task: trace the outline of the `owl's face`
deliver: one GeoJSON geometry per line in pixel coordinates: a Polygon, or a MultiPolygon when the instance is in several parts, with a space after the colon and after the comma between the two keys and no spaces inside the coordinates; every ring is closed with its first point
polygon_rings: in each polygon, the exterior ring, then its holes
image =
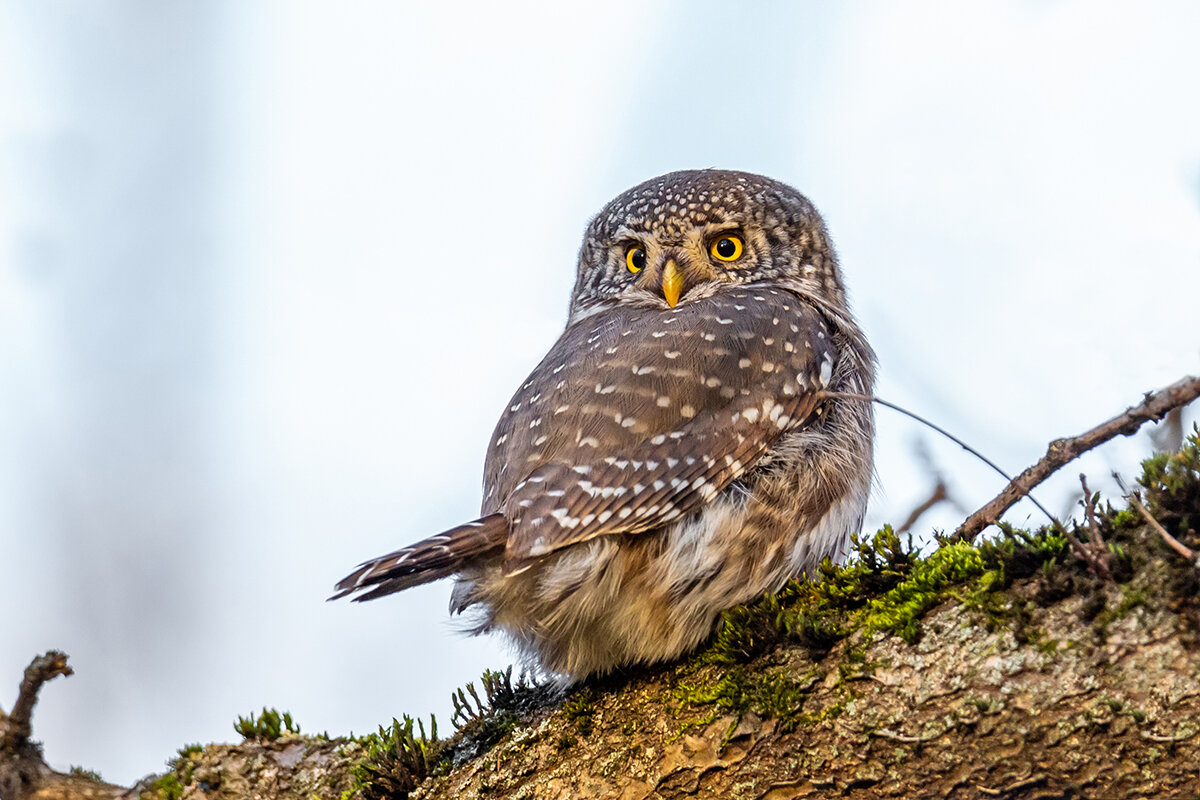
{"type": "Polygon", "coordinates": [[[642,183],[614,199],[592,220],[585,234],[571,306],[571,322],[615,303],[668,308],[709,296],[726,286],[768,281],[786,282],[837,307],[844,307],[844,289],[824,224],[810,201],[786,185],[761,176],[734,171],[700,170],[670,173],[642,183]]]}

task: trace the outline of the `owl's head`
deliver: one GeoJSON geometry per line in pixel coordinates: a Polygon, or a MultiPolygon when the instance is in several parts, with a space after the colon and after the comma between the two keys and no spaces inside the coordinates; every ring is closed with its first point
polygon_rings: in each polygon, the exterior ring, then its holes
{"type": "Polygon", "coordinates": [[[589,224],[582,244],[570,315],[573,322],[615,302],[667,308],[712,295],[724,286],[763,282],[780,282],[839,310],[845,310],[845,292],[833,249],[823,222],[810,201],[789,186],[759,175],[727,170],[697,170],[668,173],[639,184],[609,202],[589,224]]]}

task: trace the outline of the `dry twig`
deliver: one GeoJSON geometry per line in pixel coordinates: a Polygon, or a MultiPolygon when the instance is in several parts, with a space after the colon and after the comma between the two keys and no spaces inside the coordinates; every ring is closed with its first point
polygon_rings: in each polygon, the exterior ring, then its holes
{"type": "Polygon", "coordinates": [[[946,483],[939,477],[936,485],[929,498],[916,507],[905,521],[896,529],[896,533],[900,534],[908,532],[925,513],[938,504],[948,499],[946,483]]]}
{"type": "Polygon", "coordinates": [[[1048,776],[1042,772],[1014,782],[1003,788],[997,789],[976,784],[976,788],[980,791],[990,796],[1001,796],[1008,795],[1023,789],[1027,789],[1046,781],[1048,776]]]}
{"type": "Polygon", "coordinates": [[[896,529],[897,533],[906,533],[911,530],[922,516],[934,507],[944,502],[948,502],[957,510],[963,513],[967,511],[951,494],[943,472],[938,466],[923,438],[919,438],[914,443],[914,454],[925,470],[935,481],[935,485],[928,498],[914,508],[906,520],[896,529]]]}
{"type": "Polygon", "coordinates": [[[958,529],[953,537],[970,541],[987,526],[994,523],[1014,504],[1061,467],[1088,451],[1119,435],[1128,436],[1134,434],[1145,422],[1159,420],[1172,409],[1186,405],[1200,396],[1200,377],[1188,376],[1159,391],[1146,393],[1142,403],[1078,436],[1056,440],[1051,443],[1044,457],[1012,480],[998,496],[968,517],[958,529]]]}
{"type": "Polygon", "coordinates": [[[1156,531],[1166,544],[1192,563],[1200,570],[1200,556],[1169,533],[1148,511],[1135,492],[1129,492],[1120,476],[1115,473],[1113,475],[1121,489],[1151,527],[1156,531]]]}
{"type": "Polygon", "coordinates": [[[1084,520],[1088,536],[1088,543],[1081,542],[1073,531],[1064,528],[1064,532],[1073,554],[1087,565],[1090,571],[1097,577],[1103,580],[1111,579],[1111,556],[1101,534],[1095,508],[1095,497],[1089,489],[1085,474],[1079,475],[1083,493],[1083,498],[1080,503],[1084,509],[1084,520]]]}

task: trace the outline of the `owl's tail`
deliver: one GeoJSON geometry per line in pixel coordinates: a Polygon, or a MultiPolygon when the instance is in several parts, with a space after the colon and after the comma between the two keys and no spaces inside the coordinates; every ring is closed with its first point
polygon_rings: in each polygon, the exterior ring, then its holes
{"type": "Polygon", "coordinates": [[[330,600],[361,592],[352,600],[359,601],[370,600],[445,577],[457,572],[466,561],[494,552],[498,555],[503,553],[509,533],[508,521],[501,514],[493,514],[477,520],[458,526],[399,550],[363,563],[354,571],[336,584],[336,593],[330,600]]]}

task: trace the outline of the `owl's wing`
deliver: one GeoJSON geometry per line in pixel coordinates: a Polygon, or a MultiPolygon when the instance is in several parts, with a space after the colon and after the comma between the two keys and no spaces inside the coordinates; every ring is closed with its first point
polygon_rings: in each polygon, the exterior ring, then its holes
{"type": "Polygon", "coordinates": [[[671,310],[619,307],[588,318],[568,329],[515,397],[495,433],[486,471],[484,512],[501,511],[511,524],[505,560],[515,570],[528,560],[603,534],[648,532],[698,509],[753,466],[784,433],[803,427],[820,409],[819,391],[827,386],[835,361],[831,328],[819,312],[787,290],[749,286],[726,290],[707,298],[684,303],[671,310]]]}

